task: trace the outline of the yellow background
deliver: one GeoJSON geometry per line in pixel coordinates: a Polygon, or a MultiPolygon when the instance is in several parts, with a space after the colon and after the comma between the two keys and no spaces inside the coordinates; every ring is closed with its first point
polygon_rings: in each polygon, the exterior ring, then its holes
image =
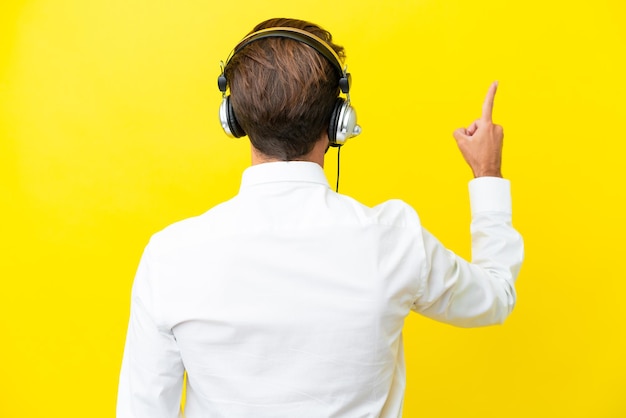
{"type": "MultiPolygon", "coordinates": [[[[403,198],[417,209],[426,227],[457,253],[469,256],[467,184],[470,176],[450,133],[477,118],[489,82],[500,80],[494,119],[505,127],[504,175],[512,180],[515,224],[525,237],[527,258],[518,281],[518,306],[504,326],[473,330],[458,329],[412,315],[405,329],[409,373],[404,417],[626,417],[626,312],[624,164],[626,104],[626,12],[622,1],[399,0],[391,2],[355,0],[280,1],[102,0],[3,0],[0,9],[0,417],[112,417],[133,277],[141,252],[150,235],[168,224],[202,212],[237,193],[241,171],[250,163],[247,140],[227,140],[217,121],[219,62],[257,22],[273,16],[299,17],[323,25],[347,48],[349,68],[353,75],[352,101],[365,132],[343,148],[341,191],[371,205],[390,198],[403,198]]],[[[335,174],[335,151],[331,151],[325,168],[332,185],[335,174]]]]}

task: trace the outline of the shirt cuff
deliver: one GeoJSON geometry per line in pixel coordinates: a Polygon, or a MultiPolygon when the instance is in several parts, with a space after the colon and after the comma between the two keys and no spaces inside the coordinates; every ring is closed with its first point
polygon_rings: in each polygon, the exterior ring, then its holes
{"type": "Polygon", "coordinates": [[[471,210],[472,214],[483,212],[503,212],[511,214],[512,210],[510,188],[510,184],[509,180],[497,177],[480,177],[474,179],[469,182],[470,201],[471,210]]]}

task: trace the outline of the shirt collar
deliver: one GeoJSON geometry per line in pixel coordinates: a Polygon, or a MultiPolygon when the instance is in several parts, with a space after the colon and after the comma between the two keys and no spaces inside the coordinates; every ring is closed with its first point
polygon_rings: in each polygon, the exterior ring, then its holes
{"type": "Polygon", "coordinates": [[[262,184],[280,182],[297,182],[316,183],[329,188],[328,182],[321,166],[317,163],[304,161],[291,161],[285,162],[281,161],[279,162],[273,162],[258,164],[247,168],[243,173],[241,184],[240,191],[248,187],[262,184]]]}

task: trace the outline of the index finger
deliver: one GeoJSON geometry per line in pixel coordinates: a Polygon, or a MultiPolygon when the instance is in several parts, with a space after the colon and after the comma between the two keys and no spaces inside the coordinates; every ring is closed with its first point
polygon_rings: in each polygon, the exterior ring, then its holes
{"type": "Polygon", "coordinates": [[[493,110],[494,100],[498,85],[498,81],[494,81],[490,86],[483,104],[482,111],[482,120],[492,122],[492,116],[493,110]]]}

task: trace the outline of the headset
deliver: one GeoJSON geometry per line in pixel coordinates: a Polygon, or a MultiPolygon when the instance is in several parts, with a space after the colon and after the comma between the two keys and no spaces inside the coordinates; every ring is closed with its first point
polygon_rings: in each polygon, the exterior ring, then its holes
{"type": "Polygon", "coordinates": [[[322,39],[306,31],[291,27],[273,27],[260,30],[249,35],[239,42],[230,54],[225,64],[221,62],[221,73],[218,78],[218,87],[222,94],[223,99],[219,109],[219,117],[222,128],[228,136],[238,138],[245,136],[246,132],[239,124],[230,100],[230,96],[226,94],[228,82],[224,72],[226,67],[234,56],[247,45],[261,39],[272,37],[288,38],[305,44],[311,47],[330,62],[337,69],[339,76],[339,86],[342,93],[346,95],[346,100],[339,96],[332,111],[328,131],[330,146],[341,147],[348,139],[361,133],[361,129],[356,122],[356,112],[350,105],[350,97],[349,92],[351,80],[351,76],[347,71],[347,67],[342,68],[340,59],[334,50],[322,39]]]}

